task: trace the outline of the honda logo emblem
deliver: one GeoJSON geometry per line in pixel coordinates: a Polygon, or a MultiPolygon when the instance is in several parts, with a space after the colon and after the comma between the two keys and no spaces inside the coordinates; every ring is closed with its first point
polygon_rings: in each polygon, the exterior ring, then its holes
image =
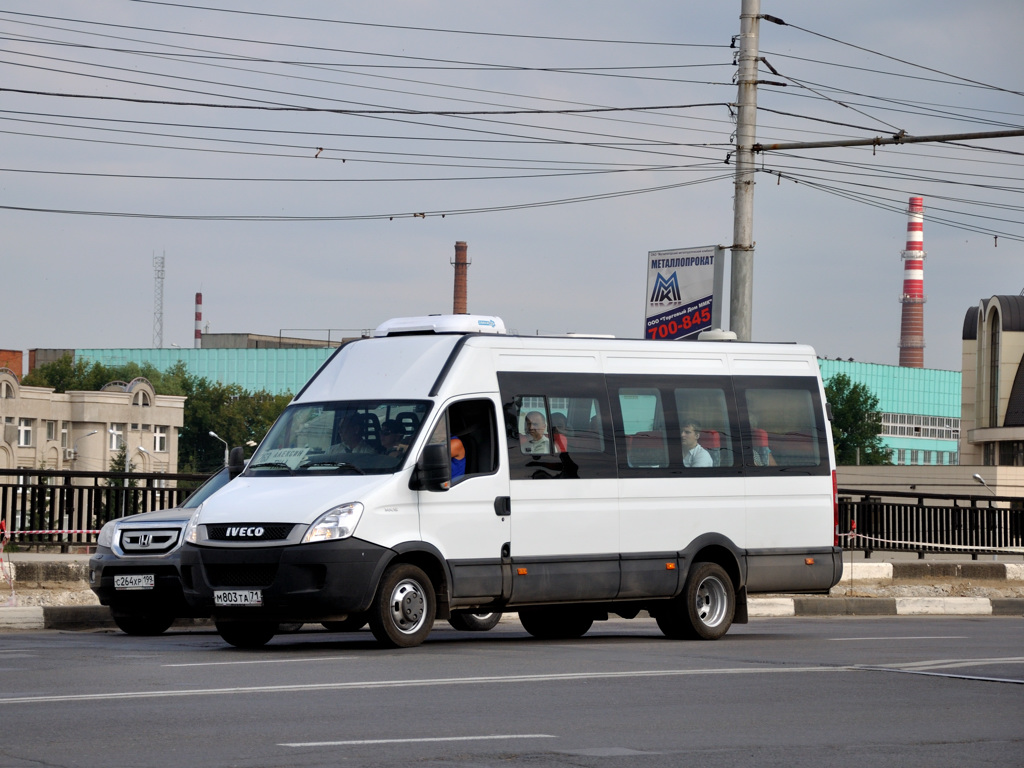
{"type": "Polygon", "coordinates": [[[138,543],[140,548],[146,548],[150,546],[152,537],[151,534],[140,534],[138,543]]]}

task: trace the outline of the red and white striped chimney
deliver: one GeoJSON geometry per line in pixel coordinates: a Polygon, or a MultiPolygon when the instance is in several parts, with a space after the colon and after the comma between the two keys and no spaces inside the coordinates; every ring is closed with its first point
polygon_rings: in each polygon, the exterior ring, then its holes
{"type": "Polygon", "coordinates": [[[923,304],[927,301],[923,288],[923,267],[926,254],[923,248],[923,197],[911,197],[909,201],[906,246],[901,255],[904,262],[904,275],[903,290],[900,299],[902,309],[899,365],[904,367],[924,368],[924,329],[923,304]]]}
{"type": "Polygon", "coordinates": [[[202,327],[202,293],[198,291],[195,295],[195,320],[194,343],[194,348],[199,349],[201,348],[202,334],[201,325],[202,327]]]}

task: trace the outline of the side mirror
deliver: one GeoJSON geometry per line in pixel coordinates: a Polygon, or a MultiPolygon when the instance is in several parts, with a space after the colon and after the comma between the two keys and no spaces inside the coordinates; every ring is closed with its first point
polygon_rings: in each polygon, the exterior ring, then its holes
{"type": "Polygon", "coordinates": [[[417,463],[411,486],[415,490],[424,490],[436,492],[448,490],[451,480],[451,465],[446,444],[430,444],[425,447],[422,455],[417,463]]]}
{"type": "Polygon", "coordinates": [[[236,446],[230,450],[229,454],[228,465],[229,478],[233,479],[239,475],[245,469],[245,463],[244,448],[240,446],[236,446]]]}

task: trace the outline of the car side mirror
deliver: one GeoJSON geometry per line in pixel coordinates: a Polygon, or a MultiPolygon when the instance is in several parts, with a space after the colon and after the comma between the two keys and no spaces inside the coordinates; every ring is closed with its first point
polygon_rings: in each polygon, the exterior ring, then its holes
{"type": "Polygon", "coordinates": [[[413,490],[423,490],[435,492],[448,490],[451,480],[451,465],[446,444],[428,444],[416,464],[416,470],[413,476],[411,486],[413,490]]]}
{"type": "Polygon", "coordinates": [[[230,450],[229,454],[228,465],[229,478],[233,479],[239,475],[245,469],[245,463],[244,448],[240,446],[236,446],[230,450]]]}

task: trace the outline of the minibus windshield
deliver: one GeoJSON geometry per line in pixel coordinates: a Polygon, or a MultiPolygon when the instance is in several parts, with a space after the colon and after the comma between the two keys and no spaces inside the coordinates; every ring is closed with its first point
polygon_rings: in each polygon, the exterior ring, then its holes
{"type": "Polygon", "coordinates": [[[401,468],[430,408],[430,403],[422,401],[370,401],[363,400],[292,405],[288,407],[272,428],[250,461],[245,473],[248,477],[272,474],[382,474],[394,472],[401,468]]]}

